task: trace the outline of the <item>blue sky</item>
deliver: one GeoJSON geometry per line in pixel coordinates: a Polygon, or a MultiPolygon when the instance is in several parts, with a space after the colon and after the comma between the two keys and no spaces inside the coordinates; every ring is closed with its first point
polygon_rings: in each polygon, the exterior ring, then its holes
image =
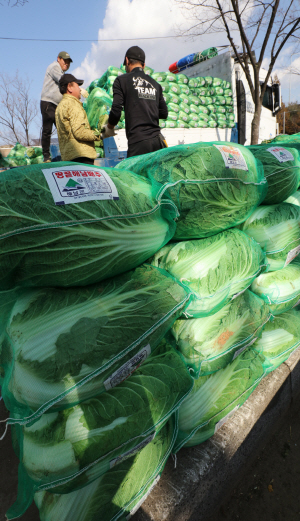
{"type": "MultiPolygon", "coordinates": [[[[106,0],[90,0],[86,2],[89,8],[85,8],[85,2],[76,0],[30,0],[22,7],[16,7],[0,6],[0,37],[55,39],[97,39],[98,31],[102,24],[107,4],[106,0]]],[[[48,65],[55,60],[60,50],[66,50],[71,56],[75,66],[79,65],[84,59],[91,46],[89,42],[35,42],[0,40],[0,63],[1,71],[13,75],[17,70],[24,79],[27,75],[32,84],[32,93],[35,98],[39,99],[45,72],[48,65]]]]}
{"type": "MultiPolygon", "coordinates": [[[[189,53],[202,50],[212,45],[224,45],[228,43],[225,34],[206,35],[193,41],[185,41],[181,39],[164,39],[137,41],[138,37],[166,36],[175,33],[176,27],[183,19],[178,7],[173,0],[89,0],[85,1],[71,0],[30,0],[22,7],[0,6],[0,37],[35,38],[61,40],[88,40],[126,38],[132,40],[115,42],[105,42],[94,44],[90,42],[40,42],[0,40],[0,54],[1,72],[13,75],[18,70],[22,78],[28,77],[32,84],[31,89],[32,97],[39,100],[45,71],[48,65],[55,60],[59,51],[63,50],[68,51],[74,62],[69,71],[86,80],[86,85],[104,72],[108,65],[121,65],[127,47],[136,43],[145,49],[147,64],[158,70],[167,70],[170,64],[189,53]]],[[[294,76],[291,79],[291,99],[300,101],[298,82],[298,77],[294,76]]],[[[283,98],[288,101],[289,76],[279,71],[283,85],[283,98]]],[[[280,62],[285,65],[290,62],[291,50],[287,48],[280,62]]],[[[293,57],[300,66],[300,55],[293,57]]]]}

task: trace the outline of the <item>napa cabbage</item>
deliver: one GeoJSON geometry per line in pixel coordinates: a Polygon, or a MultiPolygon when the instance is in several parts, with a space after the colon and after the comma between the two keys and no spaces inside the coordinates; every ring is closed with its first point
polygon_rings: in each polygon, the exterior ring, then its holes
{"type": "MultiPolygon", "coordinates": [[[[170,240],[175,231],[177,211],[170,201],[156,202],[151,184],[148,180],[129,172],[93,167],[93,172],[107,173],[115,185],[119,199],[95,200],[65,204],[55,204],[44,174],[54,164],[49,163],[3,172],[0,179],[0,290],[21,286],[55,287],[60,286],[85,286],[129,270],[138,266],[170,240]]],[[[92,167],[85,165],[77,165],[73,162],[56,163],[57,172],[66,167],[75,172],[81,167],[88,172],[92,167]]],[[[73,186],[74,180],[66,177],[65,183],[73,186]]],[[[109,188],[104,182],[104,189],[109,188]]]]}
{"type": "Polygon", "coordinates": [[[297,149],[291,148],[285,148],[281,146],[272,146],[254,145],[248,147],[255,157],[262,162],[264,169],[264,174],[268,183],[268,188],[267,193],[263,201],[263,204],[275,204],[284,202],[298,188],[300,181],[300,162],[297,149]]]}
{"type": "Polygon", "coordinates": [[[295,258],[300,253],[300,207],[285,202],[277,205],[261,206],[254,211],[253,213],[240,227],[244,232],[258,242],[266,252],[266,257],[271,271],[280,270],[295,258]]]}
{"type": "Polygon", "coordinates": [[[273,315],[278,315],[289,310],[297,304],[300,297],[300,264],[299,259],[296,259],[284,268],[273,272],[263,273],[254,280],[251,286],[251,290],[255,293],[267,303],[273,315]]]}
{"type": "Polygon", "coordinates": [[[236,295],[248,288],[254,279],[264,268],[264,255],[259,245],[240,230],[231,229],[209,238],[168,244],[153,256],[151,263],[155,266],[164,269],[187,286],[194,293],[194,299],[189,305],[186,311],[187,316],[197,318],[207,316],[217,312],[236,295]]]}
{"type": "Polygon", "coordinates": [[[126,378],[154,351],[165,334],[188,304],[189,296],[183,286],[177,282],[166,272],[149,265],[144,265],[134,270],[95,285],[82,288],[48,288],[16,291],[11,295],[6,292],[0,296],[0,304],[2,339],[2,362],[6,375],[4,379],[2,392],[7,408],[13,413],[17,410],[16,419],[23,417],[28,422],[38,417],[48,409],[55,410],[64,408],[96,395],[118,384],[126,378]]]}
{"type": "Polygon", "coordinates": [[[267,323],[261,336],[252,347],[265,357],[264,367],[266,368],[266,372],[270,372],[275,369],[290,356],[291,353],[300,346],[300,310],[292,309],[275,317],[274,320],[267,323]]]}
{"type": "Polygon", "coordinates": [[[179,354],[165,343],[161,347],[159,353],[148,358],[126,381],[97,397],[83,402],[75,407],[44,415],[32,425],[23,427],[22,446],[22,463],[29,477],[34,483],[35,490],[48,489],[58,493],[65,493],[80,488],[105,473],[111,465],[120,462],[125,455],[129,456],[141,449],[143,445],[151,441],[156,434],[179,406],[192,389],[193,381],[179,354]]]}
{"type": "Polygon", "coordinates": [[[103,476],[79,490],[65,494],[57,494],[45,491],[36,492],[34,499],[39,511],[41,521],[95,521],[95,516],[102,521],[114,521],[123,515],[133,514],[153,488],[158,481],[167,459],[170,454],[176,435],[176,424],[175,419],[171,419],[160,431],[150,443],[137,454],[113,467],[103,476]]]}
{"type": "Polygon", "coordinates": [[[203,442],[215,433],[218,428],[218,422],[223,423],[226,418],[241,405],[243,404],[264,376],[264,370],[263,365],[264,357],[251,348],[249,348],[238,356],[235,360],[219,371],[208,376],[201,376],[195,381],[193,390],[179,408],[179,421],[178,426],[179,430],[177,439],[175,443],[174,452],[178,451],[183,446],[193,446],[203,442]]]}
{"type": "Polygon", "coordinates": [[[156,152],[126,159],[119,164],[116,168],[123,170],[127,169],[150,179],[160,187],[159,197],[168,195],[179,208],[180,214],[175,235],[175,239],[205,238],[243,222],[261,202],[267,188],[267,184],[261,164],[257,162],[252,153],[246,148],[239,145],[230,143],[217,142],[215,143],[198,143],[186,145],[180,145],[160,150],[156,152]]]}
{"type": "Polygon", "coordinates": [[[209,374],[222,369],[259,337],[265,325],[271,317],[268,306],[264,301],[248,290],[230,302],[216,313],[208,317],[185,320],[180,318],[176,320],[171,330],[172,335],[175,340],[177,348],[187,365],[191,368],[193,377],[209,374]]]}

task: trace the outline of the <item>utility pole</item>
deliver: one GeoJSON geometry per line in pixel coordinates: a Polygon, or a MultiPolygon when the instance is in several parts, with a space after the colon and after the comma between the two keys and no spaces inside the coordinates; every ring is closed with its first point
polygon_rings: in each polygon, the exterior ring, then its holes
{"type": "Polygon", "coordinates": [[[286,113],[284,110],[283,115],[283,134],[285,134],[285,113],[286,113]]]}

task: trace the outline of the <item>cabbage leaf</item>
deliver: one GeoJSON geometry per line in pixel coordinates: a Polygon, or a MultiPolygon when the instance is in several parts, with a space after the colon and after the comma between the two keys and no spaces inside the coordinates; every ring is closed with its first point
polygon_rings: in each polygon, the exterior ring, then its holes
{"type": "Polygon", "coordinates": [[[292,309],[275,317],[274,320],[269,322],[264,329],[261,338],[258,339],[252,347],[265,357],[264,367],[266,368],[266,372],[270,372],[275,369],[290,356],[291,353],[300,346],[300,310],[292,309]]]}
{"type": "Polygon", "coordinates": [[[253,213],[240,227],[244,232],[258,242],[265,251],[270,271],[280,270],[284,267],[300,253],[300,207],[287,203],[282,203],[277,205],[261,206],[254,211],[253,213]]]}
{"type": "Polygon", "coordinates": [[[232,229],[220,233],[210,238],[168,244],[155,254],[151,261],[153,265],[164,269],[187,286],[194,294],[194,299],[189,305],[186,311],[188,316],[196,318],[207,316],[217,312],[236,295],[248,288],[254,279],[264,268],[264,255],[259,245],[245,234],[237,229],[232,229]]]}
{"type": "Polygon", "coordinates": [[[171,330],[178,350],[186,363],[193,370],[192,374],[195,378],[215,372],[225,367],[236,356],[250,345],[259,337],[265,325],[271,317],[268,305],[264,301],[248,290],[230,302],[216,313],[208,317],[185,320],[180,318],[176,320],[171,330]]]}
{"type": "Polygon", "coordinates": [[[278,315],[289,310],[297,304],[300,298],[300,263],[298,257],[295,260],[283,269],[272,272],[264,273],[258,276],[253,282],[250,289],[267,303],[273,315],[278,315]]]}
{"type": "Polygon", "coordinates": [[[211,375],[199,377],[195,382],[193,390],[179,408],[179,428],[178,437],[175,443],[174,452],[178,451],[183,445],[188,446],[193,446],[203,442],[214,434],[218,423],[243,404],[261,380],[264,375],[264,370],[263,365],[264,357],[251,348],[249,348],[223,369],[211,375]]]}
{"type": "Polygon", "coordinates": [[[62,495],[44,491],[36,492],[34,499],[39,511],[41,521],[95,521],[96,518],[102,521],[114,521],[122,515],[133,513],[136,507],[140,506],[142,501],[157,482],[173,446],[176,435],[175,419],[171,419],[159,432],[151,442],[136,455],[122,462],[118,466],[114,466],[103,476],[79,490],[62,495]]]}

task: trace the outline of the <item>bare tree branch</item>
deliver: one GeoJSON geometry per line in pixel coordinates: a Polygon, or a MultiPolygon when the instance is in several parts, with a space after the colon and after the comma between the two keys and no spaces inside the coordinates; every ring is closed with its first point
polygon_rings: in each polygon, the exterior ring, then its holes
{"type": "Polygon", "coordinates": [[[287,42],[298,42],[300,37],[300,7],[295,0],[176,0],[186,14],[187,20],[192,22],[189,28],[179,33],[191,37],[212,33],[225,33],[233,52],[235,61],[239,63],[245,75],[255,107],[252,125],[251,139],[252,143],[257,143],[263,98],[276,61],[287,42]],[[263,82],[261,80],[260,70],[267,57],[269,63],[263,82]],[[255,51],[259,51],[257,61],[255,57],[255,51]],[[242,47],[242,53],[238,51],[242,47]]]}
{"type": "Polygon", "coordinates": [[[17,73],[13,77],[0,72],[0,137],[7,143],[13,143],[16,141],[25,145],[31,145],[30,129],[33,122],[39,113],[38,103],[30,98],[30,83],[28,79],[22,80],[17,73]]]}
{"type": "Polygon", "coordinates": [[[20,6],[24,6],[27,2],[28,4],[28,0],[1,0],[0,3],[0,5],[4,6],[5,5],[12,7],[20,6]]]}

